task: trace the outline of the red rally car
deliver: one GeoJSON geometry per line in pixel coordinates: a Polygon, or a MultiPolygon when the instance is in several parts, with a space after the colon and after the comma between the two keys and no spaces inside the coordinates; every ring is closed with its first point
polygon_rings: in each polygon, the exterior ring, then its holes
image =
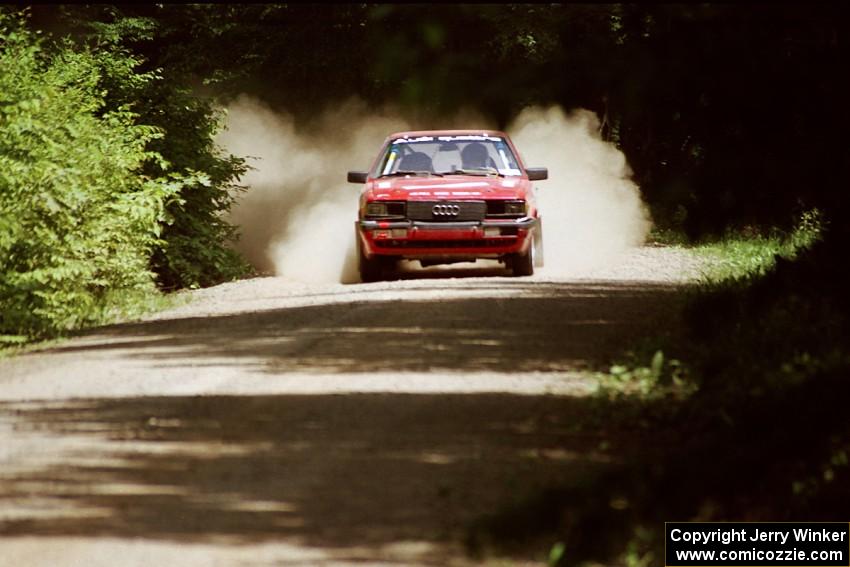
{"type": "Polygon", "coordinates": [[[471,261],[481,258],[495,259],[506,264],[516,276],[532,275],[535,267],[543,266],[542,220],[536,204],[532,181],[548,179],[547,168],[526,168],[512,142],[505,133],[495,131],[446,130],[391,133],[369,172],[349,171],[348,182],[365,184],[360,197],[359,217],[356,223],[360,275],[363,281],[376,281],[390,273],[399,259],[418,260],[422,266],[471,261]]]}

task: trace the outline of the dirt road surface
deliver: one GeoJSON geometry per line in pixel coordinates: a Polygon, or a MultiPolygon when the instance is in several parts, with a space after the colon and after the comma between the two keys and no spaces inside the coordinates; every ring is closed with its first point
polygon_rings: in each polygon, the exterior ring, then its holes
{"type": "Polygon", "coordinates": [[[579,277],[554,277],[543,272],[528,278],[511,278],[497,268],[430,269],[397,281],[368,284],[304,284],[272,277],[250,279],[193,292],[189,303],[138,322],[99,328],[53,347],[0,361],[0,566],[96,566],[463,565],[478,563],[464,545],[470,526],[538,488],[567,482],[617,462],[593,432],[573,427],[597,385],[588,370],[604,366],[640,337],[676,330],[677,299],[684,284],[698,273],[700,262],[681,249],[647,247],[631,252],[611,267],[579,277]]]}

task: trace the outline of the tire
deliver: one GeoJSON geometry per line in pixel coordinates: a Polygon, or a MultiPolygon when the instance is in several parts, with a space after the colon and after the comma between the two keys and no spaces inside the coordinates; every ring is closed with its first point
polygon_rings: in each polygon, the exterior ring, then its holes
{"type": "Polygon", "coordinates": [[[381,280],[383,275],[383,264],[380,257],[367,258],[364,254],[358,236],[358,267],[361,281],[365,283],[376,282],[381,280]]]}
{"type": "Polygon", "coordinates": [[[534,274],[536,241],[534,233],[533,231],[531,234],[532,241],[528,247],[528,251],[524,254],[518,253],[513,255],[511,263],[513,275],[516,276],[530,276],[534,274]]]}
{"type": "Polygon", "coordinates": [[[538,224],[533,244],[534,248],[534,268],[540,268],[544,267],[544,252],[543,241],[542,218],[538,224]]]}

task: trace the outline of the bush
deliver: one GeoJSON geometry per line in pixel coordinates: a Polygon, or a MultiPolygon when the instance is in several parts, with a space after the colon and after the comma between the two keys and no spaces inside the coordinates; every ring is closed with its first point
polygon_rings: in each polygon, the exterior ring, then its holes
{"type": "Polygon", "coordinates": [[[82,32],[79,39],[99,54],[103,87],[106,92],[106,108],[112,109],[130,105],[138,115],[138,122],[156,127],[161,135],[151,140],[148,147],[160,156],[161,160],[148,162],[145,173],[155,178],[170,172],[180,175],[184,182],[176,195],[167,201],[161,238],[154,249],[150,263],[160,286],[167,289],[207,286],[236,278],[249,272],[249,265],[227,245],[237,237],[235,228],[223,218],[241,189],[235,182],[247,169],[245,159],[224,154],[214,141],[215,134],[223,127],[223,112],[210,100],[195,96],[186,85],[197,80],[183,72],[181,65],[167,61],[145,61],[147,67],[159,63],[163,66],[141,76],[136,70],[137,61],[128,55],[133,50],[144,50],[164,34],[161,23],[151,18],[125,16],[115,7],[103,7],[100,15],[79,22],[82,32]]]}
{"type": "Polygon", "coordinates": [[[235,182],[246,169],[244,159],[223,155],[213,140],[223,118],[212,102],[194,97],[177,77],[165,78],[161,69],[139,71],[145,62],[121,44],[125,35],[141,36],[152,33],[146,22],[122,20],[114,25],[92,25],[93,33],[74,41],[67,39],[51,44],[27,28],[25,16],[9,8],[0,10],[0,309],[0,344],[21,342],[104,321],[155,293],[157,283],[166,288],[194,287],[216,283],[246,274],[248,266],[227,244],[236,237],[235,229],[221,217],[231,205],[239,188],[235,182]]]}
{"type": "Polygon", "coordinates": [[[152,267],[157,275],[158,283],[166,289],[208,286],[239,277],[249,271],[249,265],[227,244],[237,238],[236,229],[221,216],[228,211],[241,188],[234,181],[247,170],[244,158],[222,155],[213,140],[223,123],[223,113],[209,102],[191,96],[188,90],[160,84],[163,104],[157,107],[160,117],[150,117],[150,123],[159,124],[166,135],[151,144],[167,161],[173,171],[181,172],[190,182],[184,183],[175,199],[170,200],[166,207],[167,222],[163,230],[161,242],[152,256],[152,267]],[[196,171],[204,171],[203,176],[192,175],[196,171]]]}
{"type": "Polygon", "coordinates": [[[105,62],[117,63],[139,87],[154,81],[155,75],[133,72],[139,61],[125,53],[96,53],[87,49],[76,49],[67,42],[48,52],[40,38],[25,27],[22,17],[0,12],[0,309],[0,342],[19,342],[27,338],[42,337],[95,322],[120,302],[156,289],[149,264],[152,251],[161,245],[160,235],[167,201],[178,197],[181,190],[207,178],[198,174],[164,174],[168,164],[149,146],[164,135],[160,129],[140,124],[129,104],[108,106],[103,86],[105,62]],[[163,173],[155,177],[145,173],[153,169],[163,173]]]}

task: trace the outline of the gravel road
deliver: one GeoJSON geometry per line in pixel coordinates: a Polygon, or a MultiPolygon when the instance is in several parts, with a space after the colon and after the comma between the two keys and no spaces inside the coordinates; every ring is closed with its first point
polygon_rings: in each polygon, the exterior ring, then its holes
{"type": "Polygon", "coordinates": [[[684,249],[645,247],[630,252],[609,268],[567,278],[541,272],[530,278],[511,278],[498,268],[459,266],[404,274],[401,280],[371,284],[305,284],[274,277],[254,278],[189,293],[187,304],[136,322],[99,328],[55,346],[0,361],[0,565],[5,566],[232,566],[387,564],[432,565],[474,565],[462,545],[469,526],[536,488],[566,482],[615,463],[618,457],[600,448],[599,436],[574,428],[596,386],[589,370],[604,366],[640,337],[676,330],[680,290],[700,272],[700,262],[684,249]]]}

